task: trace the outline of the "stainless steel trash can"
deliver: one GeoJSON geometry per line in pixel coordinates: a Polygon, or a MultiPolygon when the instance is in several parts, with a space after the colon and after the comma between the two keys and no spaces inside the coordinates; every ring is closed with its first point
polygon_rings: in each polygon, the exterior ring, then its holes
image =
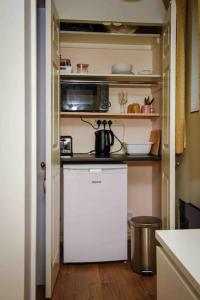
{"type": "Polygon", "coordinates": [[[159,218],[150,216],[138,216],[140,217],[135,217],[130,220],[131,232],[131,264],[133,271],[145,275],[150,275],[156,273],[156,247],[155,230],[159,229],[161,225],[161,221],[159,218]]]}

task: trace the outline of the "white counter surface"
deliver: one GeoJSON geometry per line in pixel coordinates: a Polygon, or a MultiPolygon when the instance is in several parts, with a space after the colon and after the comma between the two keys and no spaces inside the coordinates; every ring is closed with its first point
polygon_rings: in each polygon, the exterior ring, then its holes
{"type": "Polygon", "coordinates": [[[200,296],[200,229],[189,229],[187,230],[160,230],[156,232],[156,238],[159,242],[165,251],[177,267],[183,273],[185,277],[190,283],[196,291],[200,296]]]}

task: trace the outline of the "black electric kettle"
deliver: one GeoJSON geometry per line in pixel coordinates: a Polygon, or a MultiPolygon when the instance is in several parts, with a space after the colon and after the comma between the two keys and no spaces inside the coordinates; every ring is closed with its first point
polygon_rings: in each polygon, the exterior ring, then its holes
{"type": "Polygon", "coordinates": [[[110,152],[110,147],[113,146],[114,142],[114,132],[113,134],[112,130],[107,130],[103,129],[105,130],[99,130],[95,132],[95,148],[96,156],[103,157],[109,156],[110,152]]]}

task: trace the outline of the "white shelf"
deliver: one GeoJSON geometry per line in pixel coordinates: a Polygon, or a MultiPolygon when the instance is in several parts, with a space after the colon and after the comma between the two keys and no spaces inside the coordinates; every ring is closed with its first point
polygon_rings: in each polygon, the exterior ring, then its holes
{"type": "Polygon", "coordinates": [[[123,33],[114,33],[92,32],[87,32],[65,31],[60,31],[60,42],[63,43],[81,43],[100,44],[104,44],[133,45],[154,46],[160,39],[160,34],[145,34],[127,33],[129,34],[123,33]]]}
{"type": "Polygon", "coordinates": [[[144,75],[124,74],[92,74],[86,73],[88,74],[73,73],[69,73],[71,74],[61,75],[61,81],[68,81],[68,80],[72,83],[85,82],[89,82],[93,83],[98,82],[103,82],[111,84],[132,84],[141,85],[145,84],[152,85],[159,84],[161,81],[161,76],[159,75],[144,75]]]}
{"type": "Polygon", "coordinates": [[[122,119],[147,119],[158,118],[160,115],[157,113],[147,113],[149,114],[141,113],[114,113],[106,112],[108,113],[92,112],[61,112],[60,115],[61,118],[77,118],[81,117],[88,118],[103,118],[122,119]]]}

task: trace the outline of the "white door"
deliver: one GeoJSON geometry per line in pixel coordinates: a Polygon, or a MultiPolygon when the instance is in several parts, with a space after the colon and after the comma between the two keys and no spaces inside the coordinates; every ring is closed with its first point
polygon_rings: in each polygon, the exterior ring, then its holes
{"type": "Polygon", "coordinates": [[[45,86],[46,94],[46,298],[51,298],[52,293],[59,269],[60,243],[60,167],[59,138],[59,21],[55,7],[52,1],[46,1],[46,88],[45,86]]]}
{"type": "Polygon", "coordinates": [[[162,192],[161,211],[164,229],[175,228],[175,98],[176,76],[176,5],[175,0],[172,0],[166,16],[165,24],[163,30],[163,51],[162,55],[163,63],[163,97],[162,108],[162,192]]]}

